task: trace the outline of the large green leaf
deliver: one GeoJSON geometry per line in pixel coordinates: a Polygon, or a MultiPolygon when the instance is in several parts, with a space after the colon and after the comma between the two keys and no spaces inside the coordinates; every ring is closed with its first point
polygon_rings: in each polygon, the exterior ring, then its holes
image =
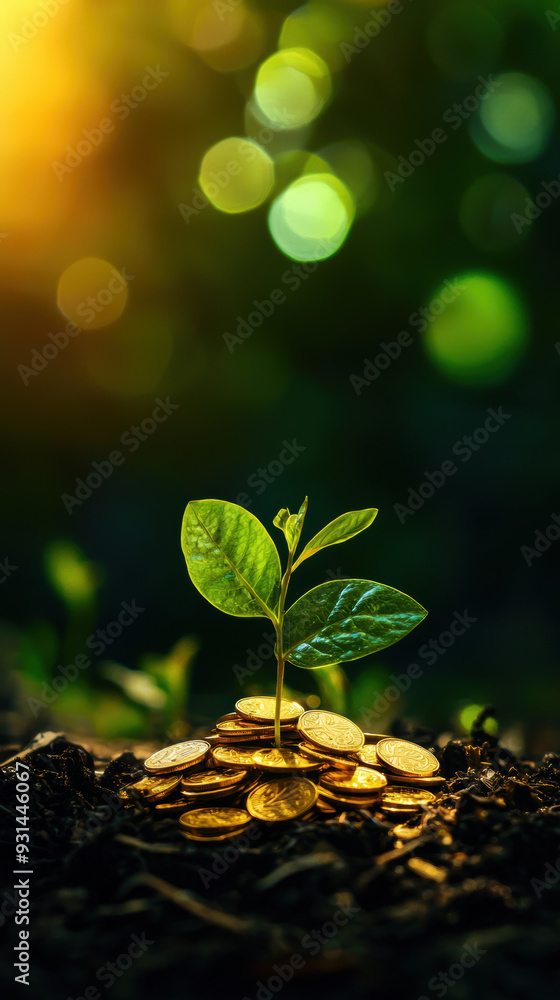
{"type": "Polygon", "coordinates": [[[343,542],[351,538],[371,525],[378,512],[377,508],[368,508],[363,510],[349,512],[339,516],[318,532],[304,548],[295,564],[294,569],[302,562],[320,550],[329,546],[343,542]]]}
{"type": "Polygon", "coordinates": [[[286,612],[283,631],[283,649],[285,658],[297,666],[309,668],[319,667],[359,658],[391,645],[409,633],[427,614],[426,610],[411,598],[395,589],[372,581],[350,579],[333,581],[320,585],[304,595],[286,612]]]}
{"type": "Polygon", "coordinates": [[[182,527],[182,546],[192,583],[208,601],[219,609],[231,615],[243,617],[274,617],[277,608],[280,590],[281,570],[277,549],[267,531],[254,515],[236,504],[211,499],[190,502],[186,507],[182,527]]]}
{"type": "Polygon", "coordinates": [[[290,514],[289,509],[283,509],[279,511],[273,522],[276,527],[283,531],[290,551],[294,553],[300,538],[309,500],[306,496],[297,514],[290,514]]]}

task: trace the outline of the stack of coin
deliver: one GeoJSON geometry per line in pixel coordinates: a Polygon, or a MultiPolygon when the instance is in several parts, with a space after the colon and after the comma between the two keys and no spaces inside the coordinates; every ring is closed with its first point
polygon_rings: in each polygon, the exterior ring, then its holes
{"type": "Polygon", "coordinates": [[[294,819],[319,822],[335,818],[340,811],[382,810],[386,817],[400,823],[403,814],[418,814],[425,804],[433,804],[436,795],[419,785],[443,781],[435,776],[439,764],[430,752],[409,742],[377,734],[364,734],[356,724],[335,713],[318,710],[306,711],[296,701],[281,701],[281,749],[274,747],[274,697],[241,698],[232,713],[218,719],[214,731],[206,738],[180,743],[156,752],[145,761],[146,777],[120,791],[121,797],[134,804],[141,796],[161,816],[179,816],[180,832],[189,839],[199,841],[221,840],[242,832],[252,819],[269,824],[294,819]]]}
{"type": "MultiPolygon", "coordinates": [[[[218,719],[213,733],[220,743],[226,743],[274,741],[275,697],[243,697],[235,704],[235,712],[218,719]]],[[[280,725],[283,742],[295,735],[297,721],[303,712],[303,708],[299,703],[282,699],[280,717],[280,725]]]]}
{"type": "Polygon", "coordinates": [[[436,800],[436,796],[428,790],[395,785],[387,788],[383,793],[381,801],[381,807],[384,812],[400,814],[405,813],[413,813],[419,811],[423,806],[433,804],[436,800]]]}
{"type": "Polygon", "coordinates": [[[371,807],[380,804],[382,791],[387,787],[387,778],[380,772],[376,772],[373,768],[357,767],[353,772],[349,772],[334,768],[329,769],[322,772],[319,779],[319,796],[330,805],[346,807],[353,806],[358,809],[371,807]]]}
{"type": "Polygon", "coordinates": [[[251,817],[245,809],[228,807],[209,807],[203,808],[196,808],[184,813],[179,820],[181,831],[188,839],[201,841],[220,840],[239,833],[251,822],[251,817]]]}
{"type": "Polygon", "coordinates": [[[373,748],[363,748],[376,750],[377,767],[383,769],[390,783],[401,785],[435,790],[444,785],[444,780],[437,773],[439,769],[439,761],[431,752],[409,741],[385,737],[373,748]]]}

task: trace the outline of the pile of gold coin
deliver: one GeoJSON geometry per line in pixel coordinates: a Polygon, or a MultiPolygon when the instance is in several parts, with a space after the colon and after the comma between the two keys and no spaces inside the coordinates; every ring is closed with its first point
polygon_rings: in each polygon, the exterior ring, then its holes
{"type": "Polygon", "coordinates": [[[439,762],[431,752],[410,742],[379,734],[365,734],[355,723],[335,713],[319,710],[306,711],[296,701],[281,701],[281,749],[274,747],[274,697],[244,697],[236,703],[234,712],[217,720],[214,730],[205,738],[179,743],[155,752],[144,763],[146,775],[139,781],[125,787],[119,793],[126,802],[150,802],[158,816],[178,816],[181,835],[198,842],[222,840],[240,833],[254,820],[264,823],[275,823],[297,818],[312,821],[354,811],[366,816],[373,810],[398,824],[437,802],[437,790],[445,782],[437,774],[439,762]]]}

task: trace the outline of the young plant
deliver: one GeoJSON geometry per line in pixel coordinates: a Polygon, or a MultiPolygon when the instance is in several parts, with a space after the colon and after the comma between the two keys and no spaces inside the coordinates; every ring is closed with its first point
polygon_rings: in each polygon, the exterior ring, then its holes
{"type": "Polygon", "coordinates": [[[308,504],[306,497],[296,515],[283,508],[272,523],[284,533],[288,548],[286,569],[282,575],[279,553],[270,535],[254,515],[236,504],[213,499],[188,502],[182,525],[182,547],[191,580],[200,593],[212,604],[225,613],[240,617],[267,617],[272,621],[276,635],[277,676],[275,722],[275,744],[280,747],[280,711],[285,661],[308,670],[362,657],[391,645],[406,635],[425,618],[427,611],[408,596],[386,585],[362,579],[333,580],[315,587],[285,610],[286,597],[291,576],[302,562],[329,546],[346,541],[371,525],[378,512],[375,508],[349,512],[338,517],[316,534],[295,559],[308,504]]]}

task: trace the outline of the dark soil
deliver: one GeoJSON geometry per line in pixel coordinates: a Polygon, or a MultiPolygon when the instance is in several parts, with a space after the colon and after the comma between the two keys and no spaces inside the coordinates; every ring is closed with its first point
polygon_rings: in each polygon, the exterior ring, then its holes
{"type": "MultiPolygon", "coordinates": [[[[203,846],[180,837],[176,818],[161,820],[148,805],[127,809],[113,793],[140,769],[142,761],[127,751],[111,761],[102,774],[89,752],[60,736],[26,756],[31,779],[31,986],[25,995],[44,1000],[120,998],[269,1000],[279,992],[287,1000],[318,995],[326,1000],[360,1000],[371,997],[440,998],[450,991],[454,1000],[518,998],[541,1000],[560,996],[560,758],[552,753],[539,763],[520,762],[479,729],[469,740],[453,741],[438,753],[448,789],[436,808],[425,817],[421,838],[396,846],[388,817],[350,812],[325,822],[295,822],[254,828],[254,840],[247,835],[203,846]]],[[[3,895],[0,903],[3,949],[0,967],[4,998],[23,993],[25,986],[14,984],[13,953],[17,929],[14,922],[15,769],[10,763],[0,768],[0,833],[3,895]]],[[[429,746],[429,733],[401,729],[398,733],[429,746]]]]}

